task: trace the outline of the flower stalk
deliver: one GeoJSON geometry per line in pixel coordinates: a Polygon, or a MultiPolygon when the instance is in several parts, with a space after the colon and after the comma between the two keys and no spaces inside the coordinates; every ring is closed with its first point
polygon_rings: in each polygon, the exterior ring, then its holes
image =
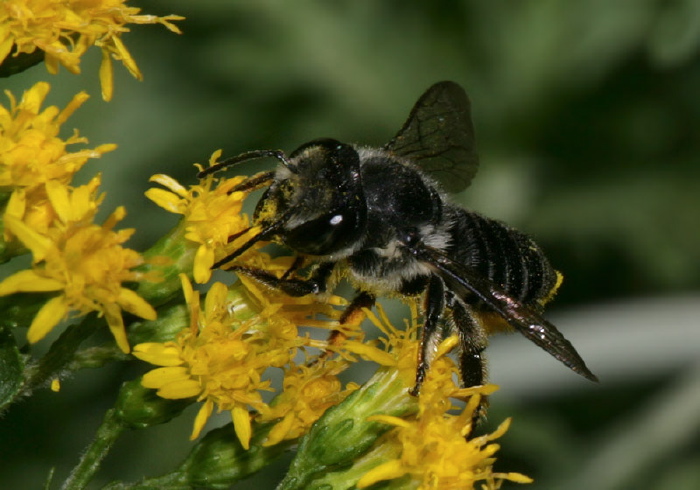
{"type": "Polygon", "coordinates": [[[118,417],[115,409],[109,409],[106,414],[91,443],[82,454],[79,461],[61,487],[62,490],[81,490],[85,488],[99,469],[102,462],[109,452],[113,445],[126,428],[120,421],[118,417]]]}
{"type": "Polygon", "coordinates": [[[53,342],[49,350],[36,364],[28,366],[25,384],[25,392],[30,393],[35,389],[43,385],[48,381],[59,376],[75,358],[77,352],[84,341],[94,333],[95,328],[99,321],[96,315],[89,315],[80,322],[72,325],[65,329],[57,340],[53,342]]]}

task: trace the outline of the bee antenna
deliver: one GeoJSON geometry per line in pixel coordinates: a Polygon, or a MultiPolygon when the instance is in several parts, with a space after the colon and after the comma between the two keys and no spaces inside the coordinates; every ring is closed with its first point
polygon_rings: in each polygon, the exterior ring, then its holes
{"type": "MultiPolygon", "coordinates": [[[[256,242],[267,240],[276,234],[288,221],[292,213],[293,209],[290,210],[278,217],[275,222],[267,226],[254,236],[247,241],[237,249],[227,256],[213,264],[212,268],[216,269],[231,261],[253,246],[256,242]]],[[[248,232],[252,228],[248,228],[230,237],[229,241],[232,241],[248,232]]]]}
{"type": "Polygon", "coordinates": [[[201,178],[229,167],[242,163],[246,161],[260,158],[273,157],[280,161],[284,166],[294,173],[296,173],[296,169],[286,155],[282,150],[256,150],[247,152],[238,155],[224,160],[214,165],[203,170],[197,174],[197,178],[201,178]]]}

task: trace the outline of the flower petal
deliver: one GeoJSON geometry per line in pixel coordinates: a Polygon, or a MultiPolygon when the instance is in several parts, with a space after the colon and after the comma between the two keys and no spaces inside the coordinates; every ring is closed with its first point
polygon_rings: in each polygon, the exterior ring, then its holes
{"type": "Polygon", "coordinates": [[[46,292],[62,290],[65,287],[63,283],[55,279],[44,277],[38,274],[33,270],[22,270],[3,280],[0,284],[0,296],[3,296],[19,292],[46,292]]]}
{"type": "Polygon", "coordinates": [[[157,183],[167,188],[174,193],[181,197],[187,197],[188,193],[187,189],[183,186],[175,179],[165,174],[157,174],[150,177],[149,181],[157,183]]]}
{"type": "Polygon", "coordinates": [[[31,324],[27,333],[27,338],[30,343],[35,343],[45,337],[47,333],[53,329],[66,315],[69,311],[64,296],[58,296],[47,301],[37,314],[31,324]]]}
{"type": "Polygon", "coordinates": [[[189,398],[197,396],[201,393],[202,388],[199,382],[193,379],[187,379],[167,384],[160,388],[157,393],[160,397],[168,399],[178,399],[189,398]]]}
{"type": "Polygon", "coordinates": [[[252,431],[250,415],[247,409],[242,404],[236,404],[231,411],[235,432],[243,448],[247,450],[250,446],[250,439],[252,435],[252,431]]]}
{"type": "Polygon", "coordinates": [[[208,282],[211,277],[211,268],[214,263],[214,257],[215,259],[214,251],[202,244],[197,250],[194,261],[194,278],[197,283],[202,284],[208,282]]]}
{"type": "Polygon", "coordinates": [[[181,199],[179,198],[172,192],[157,188],[150,188],[145,193],[146,197],[167,211],[178,214],[183,214],[183,209],[181,203],[181,199]]]}
{"type": "Polygon", "coordinates": [[[133,349],[132,355],[146,362],[161,366],[179,366],[184,362],[180,356],[180,350],[174,344],[153,342],[137,344],[133,349]]]}
{"type": "Polygon", "coordinates": [[[147,320],[155,320],[157,317],[157,313],[151,305],[131,289],[121,288],[119,294],[117,301],[119,305],[125,310],[131,313],[147,320]]]}
{"type": "Polygon", "coordinates": [[[495,478],[499,478],[517,483],[526,484],[533,483],[534,481],[533,479],[527,476],[520,473],[514,472],[508,472],[506,473],[494,473],[493,475],[495,478]]]}
{"type": "Polygon", "coordinates": [[[194,291],[191,283],[187,275],[183,273],[180,273],[179,276],[181,283],[185,300],[188,305],[192,305],[194,299],[194,291]]]}
{"type": "Polygon", "coordinates": [[[395,479],[404,475],[406,471],[402,465],[400,460],[391,460],[375,467],[362,476],[357,483],[357,488],[366,488],[380,481],[395,479]]]}
{"type": "Polygon", "coordinates": [[[19,238],[26,247],[30,249],[33,255],[34,262],[38,262],[44,259],[46,255],[53,245],[50,239],[38,233],[24,223],[13,216],[6,215],[4,220],[6,225],[10,230],[14,234],[19,238]]]}
{"type": "Polygon", "coordinates": [[[105,318],[119,348],[125,353],[129,353],[130,349],[124,326],[121,310],[118,305],[114,304],[103,304],[105,318]]]}
{"type": "Polygon", "coordinates": [[[202,406],[198,412],[195,419],[192,433],[189,440],[193,440],[198,437],[211,414],[213,410],[213,401],[207,400],[202,406]]]}
{"type": "Polygon", "coordinates": [[[142,378],[142,385],[147,388],[158,389],[170,383],[188,380],[189,376],[187,368],[174,366],[172,367],[163,367],[154,369],[144,374],[142,378]]]}
{"type": "Polygon", "coordinates": [[[53,208],[63,222],[66,223],[72,220],[75,212],[70,199],[67,187],[59,182],[55,181],[48,181],[45,185],[46,191],[53,208]]]}
{"type": "Polygon", "coordinates": [[[98,71],[101,84],[101,93],[103,100],[110,101],[113,94],[113,65],[111,56],[108,50],[104,49],[102,51],[102,60],[98,71]]]}

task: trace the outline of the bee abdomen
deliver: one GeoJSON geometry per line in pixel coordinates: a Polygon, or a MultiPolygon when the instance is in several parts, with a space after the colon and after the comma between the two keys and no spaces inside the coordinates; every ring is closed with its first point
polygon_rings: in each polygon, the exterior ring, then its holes
{"type": "Polygon", "coordinates": [[[450,252],[459,261],[477,270],[479,274],[499,285],[510,295],[524,304],[539,307],[539,301],[549,297],[557,285],[557,275],[539,246],[527,235],[502,223],[459,208],[453,208],[456,214],[451,231],[453,242],[450,252]]]}

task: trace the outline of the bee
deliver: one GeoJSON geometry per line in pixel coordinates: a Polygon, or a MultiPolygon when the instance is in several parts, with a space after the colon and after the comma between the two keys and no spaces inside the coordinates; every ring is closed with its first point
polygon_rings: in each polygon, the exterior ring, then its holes
{"type": "Polygon", "coordinates": [[[405,123],[392,140],[381,148],[364,147],[327,138],[314,140],[300,146],[288,156],[280,150],[260,150],[244,153],[199,172],[200,177],[255,158],[274,157],[280,162],[275,170],[258,173],[239,185],[239,191],[266,188],[253,214],[253,225],[261,230],[230,255],[217,262],[214,267],[234,269],[295,297],[326,292],[338,274],[348,278],[359,292],[340,319],[361,308],[372,306],[378,296],[421,297],[423,322],[413,394],[418,394],[439,342],[447,332],[458,334],[458,362],[464,387],[484,384],[486,373],[483,351],[492,326],[505,323],[586,379],[598,381],[569,341],[542,314],[544,303],[552,297],[561,279],[540,248],[528,235],[451,202],[447,194],[466,190],[476,173],[478,164],[470,101],[462,87],[448,80],[432,85],[418,100],[405,123]],[[297,257],[290,271],[280,278],[268,272],[229,263],[259,241],[274,241],[293,251],[297,257]],[[305,275],[296,274],[302,268],[310,272],[305,275]]]}

